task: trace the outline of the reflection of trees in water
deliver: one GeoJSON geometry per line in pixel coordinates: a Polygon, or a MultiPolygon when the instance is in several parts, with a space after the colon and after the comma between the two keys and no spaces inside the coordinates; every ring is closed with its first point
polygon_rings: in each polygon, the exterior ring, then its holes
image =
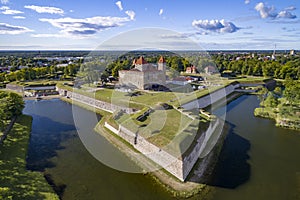
{"type": "Polygon", "coordinates": [[[35,171],[43,171],[47,168],[54,167],[54,163],[50,161],[50,158],[57,156],[56,151],[65,148],[60,144],[65,140],[76,135],[75,133],[73,134],[68,133],[68,131],[75,131],[76,129],[74,125],[69,125],[61,123],[54,121],[49,118],[36,115],[33,114],[33,122],[31,135],[28,152],[27,163],[27,169],[35,171]]]}

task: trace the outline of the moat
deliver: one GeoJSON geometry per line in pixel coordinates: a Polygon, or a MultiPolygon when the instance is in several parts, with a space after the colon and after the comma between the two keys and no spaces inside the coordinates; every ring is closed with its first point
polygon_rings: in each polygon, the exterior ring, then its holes
{"type": "MultiPolygon", "coordinates": [[[[69,104],[57,99],[52,100],[32,101],[26,101],[25,113],[33,116],[33,123],[28,158],[28,169],[45,171],[49,180],[55,183],[58,191],[63,199],[95,199],[99,198],[112,199],[172,199],[171,195],[165,191],[147,175],[126,173],[115,170],[108,167],[92,157],[83,145],[77,134],[76,125],[73,120],[72,107],[85,119],[85,127],[79,126],[87,133],[93,148],[99,148],[107,155],[113,156],[121,160],[131,168],[136,166],[103,138],[93,130],[96,122],[94,113],[69,104]]],[[[284,129],[275,127],[274,121],[253,117],[253,111],[259,104],[256,96],[244,95],[228,104],[226,118],[227,122],[231,124],[231,129],[226,139],[213,179],[209,185],[216,186],[211,199],[295,199],[300,198],[300,159],[298,153],[300,149],[300,136],[299,132],[284,129]]],[[[222,115],[219,109],[213,112],[218,115],[222,115]]],[[[198,200],[201,195],[192,197],[198,200]]]]}

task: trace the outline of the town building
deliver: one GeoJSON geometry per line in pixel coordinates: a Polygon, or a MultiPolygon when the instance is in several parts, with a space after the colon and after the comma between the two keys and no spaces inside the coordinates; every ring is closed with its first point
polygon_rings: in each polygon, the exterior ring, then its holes
{"type": "Polygon", "coordinates": [[[212,66],[208,66],[204,68],[205,73],[211,75],[219,72],[218,71],[216,68],[217,67],[212,66]]]}
{"type": "Polygon", "coordinates": [[[190,73],[194,74],[198,73],[197,70],[198,69],[194,66],[190,66],[192,67],[187,67],[186,69],[186,73],[190,73]]]}
{"type": "Polygon", "coordinates": [[[295,50],[293,48],[291,51],[290,49],[290,54],[291,56],[295,55],[295,50]]]}
{"type": "Polygon", "coordinates": [[[133,68],[129,70],[120,70],[119,73],[119,86],[135,87],[142,90],[149,89],[154,88],[152,87],[162,85],[163,87],[166,83],[166,63],[165,58],[161,56],[157,64],[153,63],[147,63],[147,62],[142,55],[139,59],[134,59],[133,62],[134,68],[133,68]]]}

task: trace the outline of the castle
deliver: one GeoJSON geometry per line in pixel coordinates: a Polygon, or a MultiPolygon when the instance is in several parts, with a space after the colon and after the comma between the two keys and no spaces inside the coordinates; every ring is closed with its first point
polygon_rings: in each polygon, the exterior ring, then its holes
{"type": "Polygon", "coordinates": [[[147,63],[143,56],[139,57],[141,58],[135,59],[133,61],[134,68],[130,70],[120,70],[119,73],[119,84],[122,86],[135,86],[136,88],[144,90],[145,89],[150,89],[154,86],[161,85],[165,85],[166,83],[166,63],[165,59],[161,56],[157,64],[157,65],[153,63],[147,63]]]}

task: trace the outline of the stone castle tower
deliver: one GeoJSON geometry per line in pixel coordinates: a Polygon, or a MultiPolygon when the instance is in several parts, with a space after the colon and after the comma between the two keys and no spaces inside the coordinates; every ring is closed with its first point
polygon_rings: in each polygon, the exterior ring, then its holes
{"type": "Polygon", "coordinates": [[[164,57],[162,56],[161,56],[158,62],[158,70],[163,71],[165,74],[166,70],[166,62],[164,57]]]}
{"type": "Polygon", "coordinates": [[[139,89],[149,89],[153,87],[153,86],[162,85],[164,86],[166,83],[166,62],[162,55],[158,61],[157,65],[153,63],[147,63],[147,62],[142,55],[140,58],[136,59],[133,60],[134,69],[133,67],[131,70],[120,70],[119,73],[119,85],[132,85],[138,88],[139,89]]]}

